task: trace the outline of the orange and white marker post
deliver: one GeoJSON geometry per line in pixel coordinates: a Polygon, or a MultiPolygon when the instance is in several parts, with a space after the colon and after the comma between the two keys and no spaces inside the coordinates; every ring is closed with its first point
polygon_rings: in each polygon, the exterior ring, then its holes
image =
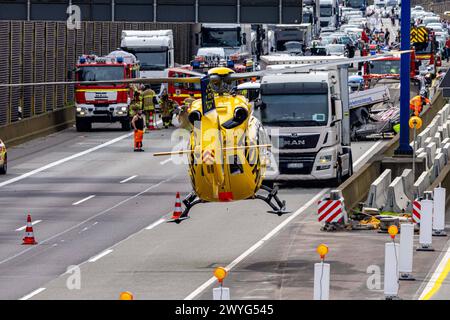
{"type": "Polygon", "coordinates": [[[317,253],[320,255],[321,261],[320,263],[315,263],[314,268],[314,300],[329,300],[330,282],[330,264],[324,262],[325,257],[328,252],[328,247],[324,244],[320,244],[317,248],[317,253]]]}
{"type": "Polygon", "coordinates": [[[38,243],[35,240],[32,224],[31,215],[28,215],[27,218],[27,223],[25,232],[25,236],[23,239],[23,245],[34,245],[38,243]]]}
{"type": "Polygon", "coordinates": [[[413,263],[413,254],[414,250],[413,246],[414,234],[414,224],[408,223],[401,224],[400,243],[400,251],[399,256],[400,254],[399,265],[399,280],[415,280],[412,275],[413,263]]]}
{"type": "Polygon", "coordinates": [[[230,289],[225,287],[223,287],[223,281],[226,277],[228,273],[226,269],[222,267],[219,267],[214,270],[214,275],[217,279],[221,287],[217,288],[213,288],[213,300],[230,300],[230,289]]]}
{"type": "Polygon", "coordinates": [[[395,225],[391,225],[388,229],[388,232],[392,240],[393,241],[385,244],[385,255],[384,278],[384,294],[386,300],[393,300],[398,299],[399,281],[399,245],[395,241],[395,237],[398,233],[398,229],[395,225]]]}
{"type": "Polygon", "coordinates": [[[434,188],[433,199],[433,203],[432,236],[446,236],[445,227],[445,215],[446,189],[441,187],[434,188]]]}

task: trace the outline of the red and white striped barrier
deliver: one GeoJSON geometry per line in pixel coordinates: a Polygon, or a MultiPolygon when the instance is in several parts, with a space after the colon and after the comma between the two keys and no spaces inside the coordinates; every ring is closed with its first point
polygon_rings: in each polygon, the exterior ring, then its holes
{"type": "Polygon", "coordinates": [[[414,223],[420,223],[420,222],[422,211],[421,201],[420,201],[417,199],[413,201],[412,220],[413,218],[414,223]]]}
{"type": "Polygon", "coordinates": [[[318,221],[321,222],[331,223],[335,222],[336,223],[341,221],[343,217],[343,201],[339,200],[327,200],[326,199],[318,201],[318,221]]]}

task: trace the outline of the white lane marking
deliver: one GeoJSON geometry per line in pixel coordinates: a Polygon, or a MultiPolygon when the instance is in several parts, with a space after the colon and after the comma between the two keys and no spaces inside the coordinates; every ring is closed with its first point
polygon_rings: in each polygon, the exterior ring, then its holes
{"type": "Polygon", "coordinates": [[[165,222],[166,220],[163,218],[161,218],[161,219],[153,223],[144,229],[149,230],[150,230],[165,222]]]}
{"type": "Polygon", "coordinates": [[[422,300],[433,288],[438,278],[444,270],[444,269],[450,258],[450,247],[449,247],[446,252],[435,271],[434,271],[432,276],[423,291],[418,300],[422,300]]]}
{"type": "Polygon", "coordinates": [[[380,145],[383,141],[381,140],[376,143],[370,148],[360,157],[358,158],[356,162],[354,162],[353,166],[355,167],[362,161],[380,145]]]}
{"type": "Polygon", "coordinates": [[[95,195],[91,195],[78,201],[72,204],[74,206],[78,205],[91,199],[95,197],[95,195]]]}
{"type": "MultiPolygon", "coordinates": [[[[36,220],[32,222],[33,227],[34,225],[39,223],[43,221],[41,220],[36,220]]],[[[24,230],[27,226],[26,225],[21,227],[17,229],[16,230],[16,231],[20,231],[24,230]]]]}
{"type": "Polygon", "coordinates": [[[24,179],[31,176],[64,163],[101,149],[115,143],[131,136],[134,133],[130,133],[118,137],[114,139],[97,146],[76,154],[70,156],[48,164],[44,166],[23,174],[14,178],[5,181],[0,183],[0,187],[2,187],[24,179]]]}
{"type": "Polygon", "coordinates": [[[45,288],[40,288],[23,297],[18,300],[27,300],[36,295],[40,293],[45,290],[47,289],[45,288]]]}
{"type": "MultiPolygon", "coordinates": [[[[269,240],[283,228],[299,215],[310,206],[317,201],[330,189],[326,188],[323,189],[305,204],[301,207],[294,213],[282,222],[265,236],[233,261],[229,265],[224,268],[229,271],[246,258],[267,241],[269,240]]],[[[214,277],[211,278],[187,296],[184,300],[191,300],[193,299],[211,285],[218,280],[214,277]]]]}
{"type": "MultiPolygon", "coordinates": [[[[153,189],[158,187],[163,184],[175,178],[177,176],[175,175],[157,183],[153,185],[142,191],[128,198],[123,200],[117,204],[94,215],[67,229],[44,240],[37,244],[14,255],[4,259],[0,261],[0,265],[12,260],[36,248],[61,236],[66,233],[78,228],[84,224],[95,219],[126,203],[153,189]]],[[[62,239],[61,242],[65,242],[62,239]]]]}
{"type": "Polygon", "coordinates": [[[132,176],[121,181],[120,180],[120,184],[122,184],[132,180],[136,178],[138,175],[133,175],[135,176],[132,176]]]}
{"type": "Polygon", "coordinates": [[[112,249],[108,249],[110,250],[107,250],[95,256],[88,260],[90,262],[95,262],[102,258],[103,257],[109,254],[114,251],[112,249]]]}
{"type": "Polygon", "coordinates": [[[172,161],[171,157],[165,160],[160,162],[161,165],[164,165],[171,161],[172,161]]]}

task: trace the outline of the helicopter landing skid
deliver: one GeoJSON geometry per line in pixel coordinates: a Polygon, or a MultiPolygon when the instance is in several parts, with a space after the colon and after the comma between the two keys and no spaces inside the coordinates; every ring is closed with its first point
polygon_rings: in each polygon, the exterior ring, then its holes
{"type": "Polygon", "coordinates": [[[197,194],[193,191],[186,197],[183,201],[185,208],[180,216],[180,217],[173,219],[167,220],[168,223],[173,222],[177,224],[178,224],[185,220],[190,218],[189,213],[190,210],[194,205],[205,202],[198,198],[197,194]]]}
{"type": "Polygon", "coordinates": [[[270,193],[266,196],[259,195],[255,195],[255,198],[258,199],[265,201],[273,210],[274,211],[269,211],[270,213],[274,213],[280,216],[289,212],[286,211],[286,202],[284,199],[283,201],[279,199],[278,195],[278,191],[279,191],[277,186],[274,186],[274,188],[270,188],[264,185],[261,185],[261,189],[269,192],[270,193]]]}

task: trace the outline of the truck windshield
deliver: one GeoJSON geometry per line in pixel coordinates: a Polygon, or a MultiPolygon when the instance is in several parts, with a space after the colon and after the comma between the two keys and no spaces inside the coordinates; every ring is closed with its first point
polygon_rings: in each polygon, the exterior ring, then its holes
{"type": "Polygon", "coordinates": [[[371,62],[370,73],[373,74],[400,74],[400,60],[375,60],[371,62]]]}
{"type": "Polygon", "coordinates": [[[263,95],[262,100],[264,104],[260,111],[262,123],[267,125],[290,126],[322,126],[327,124],[328,120],[328,105],[327,94],[322,93],[320,94],[294,94],[272,95],[263,95]]]}
{"type": "Polygon", "coordinates": [[[348,0],[348,2],[347,2],[349,7],[354,8],[361,8],[363,5],[363,0],[348,0]]]}
{"type": "Polygon", "coordinates": [[[124,66],[110,66],[104,65],[106,66],[85,66],[79,67],[77,71],[77,75],[78,81],[94,81],[115,80],[120,80],[124,79],[124,66]]]}
{"type": "Polygon", "coordinates": [[[203,28],[202,31],[202,47],[236,47],[241,46],[240,31],[239,29],[207,29],[203,28]]]}
{"type": "Polygon", "coordinates": [[[139,61],[140,65],[140,70],[144,71],[155,70],[163,70],[168,67],[167,60],[167,51],[160,51],[142,52],[136,51],[138,52],[133,52],[139,61]]]}
{"type": "Polygon", "coordinates": [[[415,53],[416,55],[425,54],[431,54],[432,52],[432,43],[430,40],[429,42],[423,43],[415,43],[413,44],[415,48],[415,53]]]}
{"type": "Polygon", "coordinates": [[[332,15],[332,6],[330,5],[321,5],[320,8],[320,16],[323,17],[331,17],[332,15]]]}

